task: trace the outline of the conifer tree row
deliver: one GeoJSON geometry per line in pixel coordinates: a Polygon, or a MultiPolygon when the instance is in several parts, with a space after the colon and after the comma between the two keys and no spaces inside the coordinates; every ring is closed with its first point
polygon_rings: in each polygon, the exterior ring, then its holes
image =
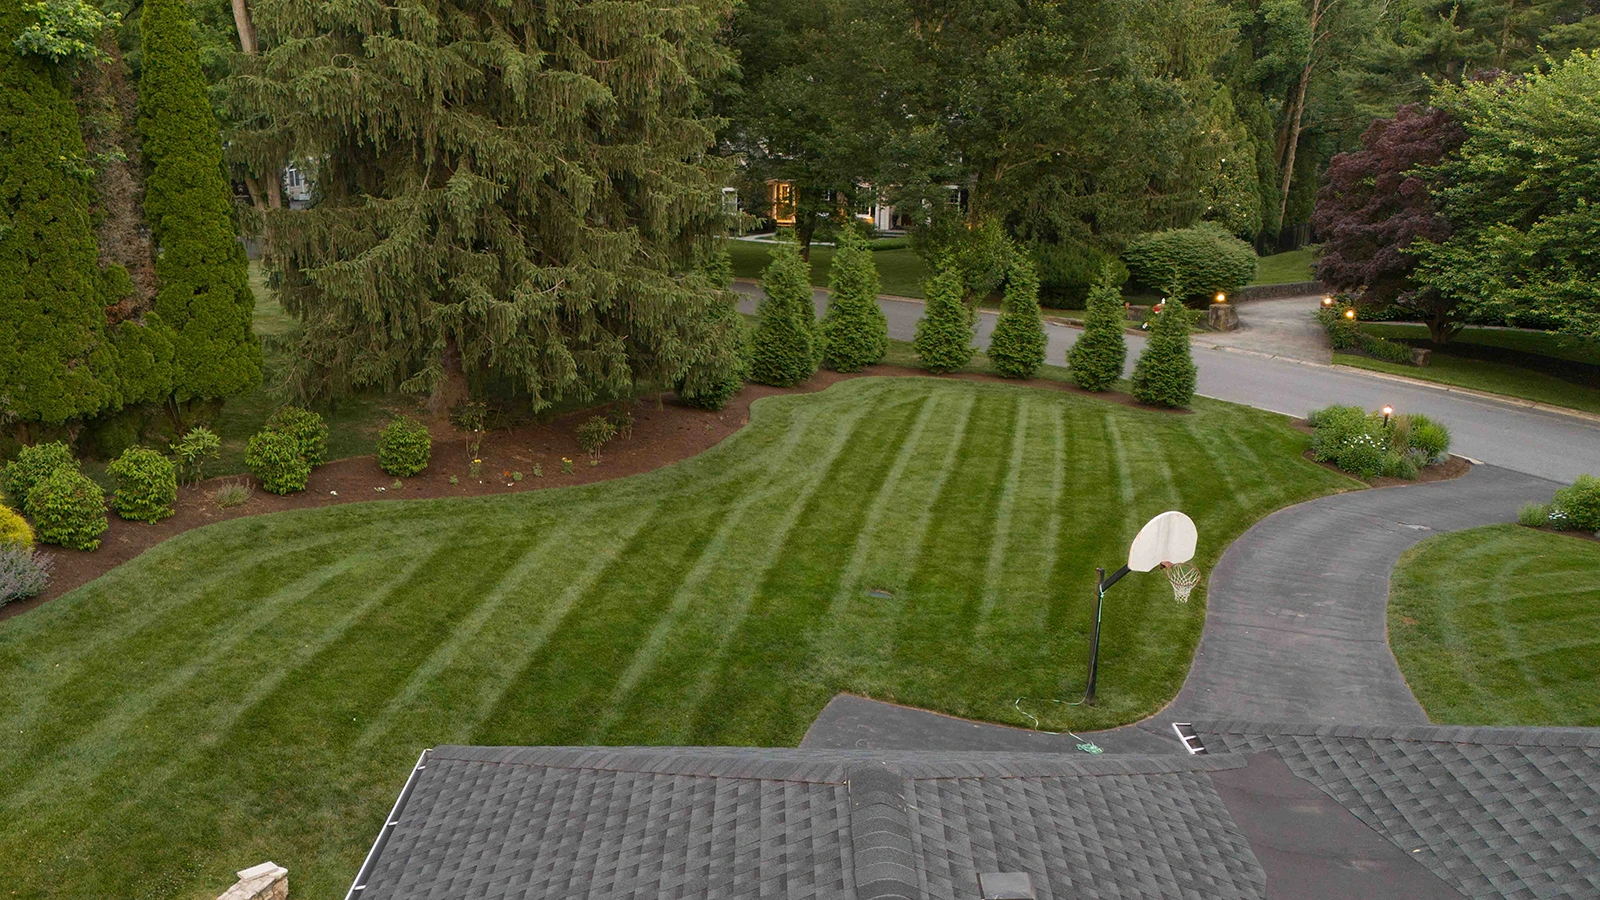
{"type": "Polygon", "coordinates": [[[151,168],[143,200],[156,251],[155,268],[159,286],[154,308],[162,324],[173,332],[172,398],[178,403],[229,397],[254,389],[260,383],[261,351],[252,329],[254,298],[248,281],[247,262],[233,223],[231,191],[222,166],[222,146],[185,0],[145,0],[141,21],[143,56],[139,104],[143,154],[151,168]]]}
{"type": "Polygon", "coordinates": [[[916,324],[912,347],[924,367],[935,373],[946,373],[962,369],[974,355],[972,314],[963,302],[964,286],[959,270],[946,261],[924,285],[925,301],[924,315],[916,324]]]}
{"type": "Polygon", "coordinates": [[[1103,270],[1088,296],[1085,328],[1067,356],[1072,378],[1079,387],[1089,391],[1103,391],[1109,388],[1122,376],[1127,350],[1123,329],[1126,321],[1125,308],[1119,286],[1108,270],[1103,270]]]}
{"type": "Polygon", "coordinates": [[[830,269],[830,297],[826,312],[818,326],[823,362],[837,372],[854,372],[880,361],[888,349],[887,320],[877,301],[881,281],[871,251],[862,237],[852,229],[841,233],[830,269]]]}
{"type": "Polygon", "coordinates": [[[988,355],[994,370],[1004,378],[1031,378],[1045,360],[1047,338],[1038,299],[1039,281],[1035,267],[1028,254],[1013,253],[1007,277],[1002,310],[991,338],[988,355]]]}
{"type": "Polygon", "coordinates": [[[774,246],[770,262],[762,275],[764,297],[758,306],[756,327],[751,341],[751,380],[764,384],[785,387],[796,385],[808,379],[816,372],[818,355],[815,346],[816,322],[807,265],[801,258],[798,247],[793,242],[783,241],[774,246]]]}
{"type": "Polygon", "coordinates": [[[315,159],[319,197],[311,209],[267,212],[267,233],[282,270],[282,302],[300,320],[297,383],[306,395],[333,394],[368,384],[422,392],[493,380],[544,407],[560,398],[585,399],[620,394],[642,380],[670,386],[682,376],[700,334],[693,312],[705,302],[704,282],[691,277],[694,260],[723,222],[719,196],[726,172],[707,156],[714,134],[703,114],[702,82],[727,70],[731,59],[714,40],[730,9],[723,1],[675,0],[648,5],[572,0],[483,4],[447,0],[422,7],[331,5],[315,0],[259,0],[252,12],[261,47],[230,85],[229,97],[241,126],[232,138],[242,159],[315,159]]]}

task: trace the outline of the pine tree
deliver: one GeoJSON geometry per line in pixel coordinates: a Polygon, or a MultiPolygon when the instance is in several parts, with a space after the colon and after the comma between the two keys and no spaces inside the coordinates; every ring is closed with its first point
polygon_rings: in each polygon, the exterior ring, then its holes
{"type": "Polygon", "coordinates": [[[924,285],[925,313],[916,326],[913,348],[925,368],[936,373],[947,373],[961,368],[971,361],[974,351],[972,345],[973,331],[971,315],[963,300],[964,289],[961,276],[957,269],[946,263],[924,285]]]}
{"type": "Polygon", "coordinates": [[[89,182],[93,174],[85,158],[85,146],[63,72],[46,58],[21,52],[15,40],[34,20],[20,2],[0,2],[0,419],[15,420],[21,440],[29,440],[37,424],[56,425],[97,412],[116,400],[116,355],[106,330],[104,276],[96,266],[97,248],[91,225],[89,182]]]}
{"type": "Polygon", "coordinates": [[[731,291],[732,275],[731,258],[725,248],[719,247],[707,262],[704,273],[710,289],[705,296],[705,309],[693,318],[705,332],[694,342],[686,370],[677,383],[675,390],[681,400],[692,407],[720,410],[743,386],[748,367],[745,320],[738,310],[736,295],[731,291]]]}
{"type": "Polygon", "coordinates": [[[814,343],[815,317],[807,266],[794,243],[780,242],[774,247],[771,260],[762,277],[765,296],[758,307],[756,328],[752,337],[751,380],[765,384],[788,387],[801,383],[814,375],[817,365],[814,343]]]}
{"type": "Polygon", "coordinates": [[[1132,381],[1132,393],[1137,400],[1148,405],[1175,408],[1186,407],[1191,401],[1196,387],[1197,369],[1191,357],[1190,340],[1190,322],[1193,315],[1173,294],[1165,302],[1162,311],[1156,316],[1145,348],[1135,366],[1132,381]]]}
{"type": "Polygon", "coordinates": [[[1008,378],[1031,378],[1045,360],[1047,338],[1038,299],[1039,281],[1035,267],[1028,253],[1013,253],[1008,271],[1002,310],[991,338],[988,357],[996,373],[1008,378]]]}
{"type": "Polygon", "coordinates": [[[854,372],[880,361],[888,349],[887,319],[877,301],[880,285],[879,276],[870,250],[861,236],[851,229],[840,236],[830,270],[830,298],[828,307],[818,327],[824,364],[840,372],[854,372]]]}
{"type": "Polygon", "coordinates": [[[244,251],[235,235],[230,187],[222,166],[222,145],[185,0],[146,0],[141,18],[143,61],[139,97],[142,152],[151,169],[143,201],[156,253],[155,270],[159,284],[154,308],[173,335],[172,398],[182,405],[198,399],[227,398],[256,388],[261,380],[261,350],[251,327],[254,305],[244,251]]]}
{"type": "Polygon", "coordinates": [[[1124,334],[1125,308],[1118,286],[1108,271],[1103,271],[1088,296],[1085,328],[1069,353],[1068,362],[1073,380],[1079,387],[1089,391],[1105,391],[1121,377],[1127,354],[1127,348],[1124,334]]]}
{"type": "Polygon", "coordinates": [[[720,202],[728,166],[708,156],[715,137],[702,84],[728,71],[731,55],[715,41],[730,9],[726,0],[648,4],[515,0],[494,4],[447,0],[414,8],[372,8],[310,0],[258,0],[251,9],[262,51],[244,58],[227,94],[242,127],[230,137],[230,153],[259,171],[290,156],[316,160],[316,202],[307,210],[268,210],[264,225],[274,257],[282,266],[281,300],[300,321],[294,381],[303,395],[336,394],[367,385],[391,385],[440,397],[460,385],[514,391],[538,410],[556,402],[622,395],[640,383],[675,384],[693,353],[705,294],[693,262],[725,224],[720,202]]]}

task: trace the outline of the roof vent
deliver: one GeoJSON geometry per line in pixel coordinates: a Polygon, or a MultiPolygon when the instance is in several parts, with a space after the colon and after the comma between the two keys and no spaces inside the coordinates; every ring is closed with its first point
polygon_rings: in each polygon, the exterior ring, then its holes
{"type": "Polygon", "coordinates": [[[1005,873],[982,873],[977,876],[982,900],[1037,900],[1030,876],[1027,872],[1007,872],[1005,873]]]}

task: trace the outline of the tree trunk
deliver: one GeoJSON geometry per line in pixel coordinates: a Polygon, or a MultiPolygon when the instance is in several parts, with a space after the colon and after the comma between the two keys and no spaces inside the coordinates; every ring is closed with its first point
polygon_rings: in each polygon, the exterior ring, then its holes
{"type": "Polygon", "coordinates": [[[1310,21],[1312,38],[1307,59],[1297,86],[1284,146],[1280,152],[1281,162],[1279,230],[1283,228],[1286,215],[1289,192],[1292,185],[1293,173],[1308,86],[1316,64],[1316,45],[1321,36],[1318,31],[1324,9],[1322,0],[1313,0],[1310,21]]]}
{"type": "Polygon", "coordinates": [[[809,265],[810,259],[811,244],[815,231],[815,211],[802,199],[801,189],[797,187],[794,193],[795,223],[794,230],[801,258],[809,265]]]}
{"type": "Polygon", "coordinates": [[[247,0],[231,0],[232,11],[239,37],[242,52],[248,55],[252,55],[258,52],[258,47],[256,34],[247,5],[247,0]]]}
{"type": "Polygon", "coordinates": [[[454,338],[449,338],[440,362],[444,372],[443,377],[430,394],[427,404],[429,412],[441,422],[448,422],[450,410],[470,400],[470,387],[462,363],[461,354],[454,338]]]}

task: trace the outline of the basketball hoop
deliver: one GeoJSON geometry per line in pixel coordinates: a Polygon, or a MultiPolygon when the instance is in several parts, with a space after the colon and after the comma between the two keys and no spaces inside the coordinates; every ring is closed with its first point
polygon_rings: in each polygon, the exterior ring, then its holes
{"type": "Polygon", "coordinates": [[[1175,600],[1181,603],[1187,602],[1193,589],[1198,585],[1201,579],[1201,572],[1194,566],[1187,563],[1180,563],[1167,566],[1166,574],[1173,589],[1175,600]]]}

